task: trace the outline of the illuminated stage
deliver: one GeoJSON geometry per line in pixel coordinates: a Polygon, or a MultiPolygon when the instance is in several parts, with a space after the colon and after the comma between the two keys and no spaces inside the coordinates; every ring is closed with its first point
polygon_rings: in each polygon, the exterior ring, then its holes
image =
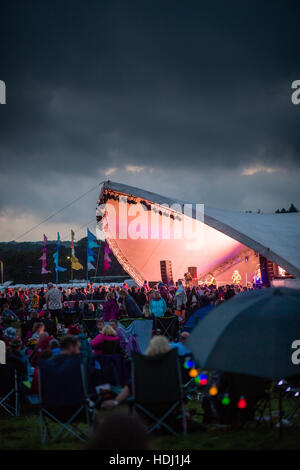
{"type": "Polygon", "coordinates": [[[204,216],[198,219],[194,210],[187,216],[183,210],[185,202],[168,198],[137,188],[108,181],[103,186],[98,200],[97,219],[97,236],[102,239],[104,234],[116,258],[132,278],[140,285],[145,281],[158,281],[162,279],[161,262],[169,263],[173,280],[182,279],[190,267],[194,283],[209,282],[213,278],[218,285],[233,282],[245,285],[261,278],[266,285],[272,278],[289,276],[300,277],[300,213],[282,214],[259,214],[234,212],[204,207],[204,216]],[[192,224],[195,231],[199,230],[201,241],[196,250],[187,239],[178,237],[177,227],[181,224],[192,224]]]}

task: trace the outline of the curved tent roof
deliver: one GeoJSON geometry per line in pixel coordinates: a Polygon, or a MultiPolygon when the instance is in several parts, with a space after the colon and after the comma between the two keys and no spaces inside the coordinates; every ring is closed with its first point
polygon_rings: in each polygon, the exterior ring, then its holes
{"type": "MultiPolygon", "coordinates": [[[[212,208],[204,205],[204,223],[222,233],[264,256],[271,261],[275,262],[296,277],[300,277],[300,213],[270,214],[244,213],[212,208]]],[[[177,204],[191,204],[191,202],[174,199],[141,189],[123,184],[108,181],[103,184],[103,189],[108,189],[127,195],[144,199],[156,204],[166,204],[170,205],[177,204]]]]}

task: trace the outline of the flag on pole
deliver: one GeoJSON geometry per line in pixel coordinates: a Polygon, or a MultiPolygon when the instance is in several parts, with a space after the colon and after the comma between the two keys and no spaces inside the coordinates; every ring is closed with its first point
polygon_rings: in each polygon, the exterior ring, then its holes
{"type": "Polygon", "coordinates": [[[96,236],[87,228],[87,279],[88,277],[88,271],[97,269],[94,267],[93,262],[95,262],[95,253],[93,252],[93,248],[99,247],[96,236]]]}
{"type": "Polygon", "coordinates": [[[42,260],[41,274],[47,274],[51,272],[52,271],[47,270],[47,238],[45,234],[44,235],[44,240],[43,247],[42,251],[43,253],[40,259],[41,260],[42,260]]]}
{"type": "MultiPolygon", "coordinates": [[[[66,268],[60,267],[59,264],[59,258],[60,242],[60,236],[58,231],[57,234],[57,242],[56,251],[53,255],[54,262],[55,264],[55,270],[57,275],[59,273],[57,272],[62,272],[66,271],[66,268]]],[[[58,276],[56,276],[56,280],[58,280],[58,276]]]]}
{"type": "Polygon", "coordinates": [[[79,261],[75,255],[75,250],[74,246],[75,234],[73,230],[71,230],[71,266],[73,270],[78,270],[83,269],[83,266],[79,261]]]}
{"type": "Polygon", "coordinates": [[[107,242],[108,241],[105,241],[104,252],[104,276],[106,272],[110,267],[111,265],[111,260],[110,255],[112,252],[107,242]]]}

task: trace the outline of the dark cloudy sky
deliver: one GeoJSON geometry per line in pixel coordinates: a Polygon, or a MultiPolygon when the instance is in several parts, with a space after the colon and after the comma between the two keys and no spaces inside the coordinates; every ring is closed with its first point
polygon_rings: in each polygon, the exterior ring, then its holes
{"type": "MultiPolygon", "coordinates": [[[[59,0],[1,0],[0,33],[0,79],[7,83],[7,105],[0,105],[0,240],[12,240],[41,220],[108,177],[113,180],[142,187],[163,194],[227,209],[272,211],[293,202],[300,207],[300,107],[291,103],[291,83],[300,78],[300,4],[298,0],[218,1],[136,0],[59,0]]],[[[53,239],[58,228],[65,239],[71,227],[76,230],[90,221],[93,229],[98,189],[50,221],[21,239],[40,239],[44,231],[53,239]]],[[[76,238],[85,235],[82,229],[76,238]]]]}

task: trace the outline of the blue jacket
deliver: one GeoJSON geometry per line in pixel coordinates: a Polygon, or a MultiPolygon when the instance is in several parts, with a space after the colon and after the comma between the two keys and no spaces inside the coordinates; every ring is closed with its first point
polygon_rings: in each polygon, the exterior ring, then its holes
{"type": "Polygon", "coordinates": [[[153,299],[150,302],[150,310],[154,317],[160,317],[164,316],[167,306],[165,300],[162,298],[161,298],[157,300],[153,299]]]}

